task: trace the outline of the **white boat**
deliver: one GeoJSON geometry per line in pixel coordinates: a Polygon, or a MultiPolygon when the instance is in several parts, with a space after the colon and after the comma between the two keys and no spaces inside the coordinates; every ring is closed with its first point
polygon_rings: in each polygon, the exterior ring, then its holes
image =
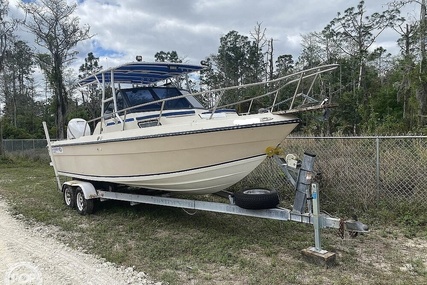
{"type": "Polygon", "coordinates": [[[223,190],[241,180],[253,170],[265,159],[267,152],[277,147],[301,121],[291,114],[294,109],[294,101],[307,95],[296,92],[284,101],[292,100],[290,107],[287,111],[274,111],[278,104],[280,94],[290,83],[295,83],[299,86],[304,79],[315,80],[320,73],[336,69],[335,64],[304,71],[268,82],[264,82],[193,93],[182,90],[171,84],[174,78],[189,78],[193,72],[197,72],[205,67],[198,65],[156,62],[156,63],[133,62],[100,72],[80,81],[80,85],[98,84],[102,86],[102,98],[101,117],[89,122],[81,119],[74,119],[68,124],[67,139],[51,143],[50,154],[58,174],[76,179],[105,184],[133,186],[142,188],[172,192],[199,194],[213,193],[223,190]],[[221,106],[221,102],[230,95],[241,94],[246,89],[261,90],[265,93],[233,103],[221,106]],[[254,107],[262,100],[271,102],[269,106],[253,112],[254,107]],[[212,105],[208,108],[204,107],[199,101],[209,98],[212,105]],[[235,106],[249,108],[243,113],[236,113],[235,106]],[[91,131],[88,125],[96,123],[96,127],[91,131]]]}

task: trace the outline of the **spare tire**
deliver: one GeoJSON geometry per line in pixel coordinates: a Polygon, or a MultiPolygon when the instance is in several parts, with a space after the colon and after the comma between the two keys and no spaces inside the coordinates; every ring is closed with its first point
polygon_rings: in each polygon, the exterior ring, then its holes
{"type": "Polygon", "coordinates": [[[249,209],[264,209],[275,208],[279,203],[279,199],[278,194],[276,190],[260,189],[250,189],[240,192],[234,193],[234,200],[236,205],[242,208],[249,209]]]}

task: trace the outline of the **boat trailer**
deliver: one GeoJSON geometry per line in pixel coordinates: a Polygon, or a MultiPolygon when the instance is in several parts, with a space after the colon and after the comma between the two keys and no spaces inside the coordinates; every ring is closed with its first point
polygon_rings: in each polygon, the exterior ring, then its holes
{"type": "MultiPolygon", "coordinates": [[[[236,205],[236,198],[234,193],[223,191],[221,196],[227,196],[229,203],[215,202],[178,198],[165,195],[154,195],[138,194],[115,191],[114,187],[95,187],[102,185],[80,180],[72,180],[61,183],[53,160],[51,155],[51,163],[55,172],[58,188],[63,194],[65,204],[70,207],[76,208],[78,213],[84,215],[92,213],[94,209],[94,199],[127,201],[132,205],[141,204],[148,204],[174,207],[191,210],[199,210],[284,221],[291,221],[312,224],[314,228],[314,246],[307,249],[302,250],[302,254],[326,267],[334,263],[337,255],[321,248],[321,229],[326,228],[338,229],[341,236],[344,237],[345,230],[349,232],[350,236],[355,237],[358,233],[368,233],[368,226],[355,219],[344,220],[320,212],[320,194],[319,184],[313,181],[316,174],[313,169],[316,155],[305,153],[301,162],[294,154],[289,154],[284,158],[280,156],[276,149],[267,149],[267,155],[277,163],[295,188],[295,197],[292,210],[281,207],[276,207],[265,209],[249,209],[236,205]]],[[[47,133],[49,153],[51,154],[50,140],[47,133]]]]}

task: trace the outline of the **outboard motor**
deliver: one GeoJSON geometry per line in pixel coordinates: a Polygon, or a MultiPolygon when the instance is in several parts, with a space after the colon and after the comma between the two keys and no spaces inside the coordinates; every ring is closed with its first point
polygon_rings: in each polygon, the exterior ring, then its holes
{"type": "Polygon", "coordinates": [[[76,118],[71,120],[70,120],[67,127],[67,139],[75,139],[79,138],[83,136],[86,136],[91,134],[91,130],[89,125],[86,120],[80,118],[76,118]]]}

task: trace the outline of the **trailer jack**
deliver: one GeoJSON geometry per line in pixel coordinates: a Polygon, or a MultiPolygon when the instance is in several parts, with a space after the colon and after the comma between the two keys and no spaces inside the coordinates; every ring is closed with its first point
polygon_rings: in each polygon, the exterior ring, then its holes
{"type": "Polygon", "coordinates": [[[315,246],[303,250],[302,254],[310,259],[327,267],[335,263],[336,254],[322,249],[321,244],[320,229],[327,228],[337,228],[342,239],[346,230],[351,237],[355,237],[360,233],[365,233],[369,232],[369,227],[361,222],[355,217],[352,219],[346,220],[335,218],[320,212],[319,185],[311,182],[316,175],[313,169],[315,156],[305,152],[302,161],[298,160],[297,155],[289,154],[284,158],[277,155],[272,156],[295,188],[295,197],[293,207],[293,212],[300,213],[308,209],[308,214],[312,216],[314,229],[315,242],[315,246]]]}

